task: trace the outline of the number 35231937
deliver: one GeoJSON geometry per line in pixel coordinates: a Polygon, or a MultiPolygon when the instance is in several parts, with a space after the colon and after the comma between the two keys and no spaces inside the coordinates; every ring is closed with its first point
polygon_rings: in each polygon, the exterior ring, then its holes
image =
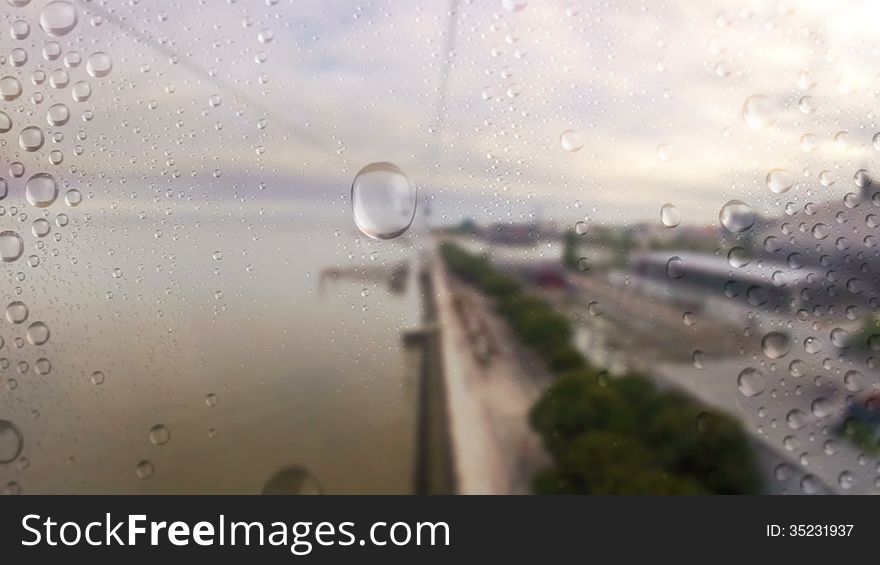
{"type": "Polygon", "coordinates": [[[852,533],[854,524],[793,524],[787,525],[771,524],[767,524],[766,529],[766,535],[769,537],[849,537],[852,533]]]}

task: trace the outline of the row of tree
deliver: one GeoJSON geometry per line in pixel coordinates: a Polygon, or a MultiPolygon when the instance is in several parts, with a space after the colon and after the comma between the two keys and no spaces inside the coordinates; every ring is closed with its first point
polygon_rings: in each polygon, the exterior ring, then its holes
{"type": "Polygon", "coordinates": [[[450,242],[444,242],[439,249],[447,267],[461,279],[477,287],[495,300],[497,310],[506,320],[516,335],[544,358],[557,377],[532,410],[531,423],[554,460],[554,465],[534,478],[534,490],[543,494],[743,494],[760,492],[761,483],[748,440],[738,422],[724,414],[709,410],[680,394],[659,390],[646,378],[636,375],[613,378],[591,367],[571,342],[573,330],[569,320],[544,300],[525,292],[516,280],[494,269],[486,257],[474,254],[450,242]]]}

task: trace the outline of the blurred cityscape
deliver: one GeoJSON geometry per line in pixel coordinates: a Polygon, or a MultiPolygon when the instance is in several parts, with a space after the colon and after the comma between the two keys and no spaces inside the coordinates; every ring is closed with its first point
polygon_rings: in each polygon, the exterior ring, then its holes
{"type": "Polygon", "coordinates": [[[619,494],[636,493],[876,493],[880,483],[872,478],[878,467],[878,374],[872,353],[880,346],[876,317],[879,266],[870,236],[850,247],[865,208],[880,204],[867,171],[859,170],[856,179],[861,188],[847,196],[847,206],[821,202],[779,217],[760,217],[742,202],[727,203],[716,225],[681,225],[674,207],[664,207],[657,222],[605,227],[580,221],[570,228],[540,222],[481,225],[471,220],[433,231],[434,249],[422,257],[421,278],[425,325],[405,335],[405,342],[424,351],[415,490],[422,492],[501,493],[558,492],[619,494]]]}

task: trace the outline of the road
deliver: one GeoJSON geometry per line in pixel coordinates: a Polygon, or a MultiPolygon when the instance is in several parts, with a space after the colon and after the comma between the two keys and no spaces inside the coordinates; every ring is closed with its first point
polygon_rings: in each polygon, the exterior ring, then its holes
{"type": "Polygon", "coordinates": [[[494,312],[487,298],[450,277],[441,261],[434,259],[431,270],[437,304],[438,322],[443,330],[441,346],[449,414],[453,466],[458,494],[527,494],[531,491],[530,482],[536,472],[550,463],[538,437],[528,425],[528,412],[550,382],[550,374],[534,355],[520,346],[507,327],[494,312]]]}

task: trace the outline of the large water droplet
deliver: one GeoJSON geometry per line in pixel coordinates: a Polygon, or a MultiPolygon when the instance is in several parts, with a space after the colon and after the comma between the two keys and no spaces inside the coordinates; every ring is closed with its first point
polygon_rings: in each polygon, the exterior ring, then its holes
{"type": "Polygon", "coordinates": [[[560,135],[559,141],[563,149],[569,152],[577,152],[583,147],[583,138],[579,133],[573,130],[564,130],[560,135]]]}
{"type": "Polygon", "coordinates": [[[0,420],[0,463],[9,463],[15,460],[21,452],[23,444],[22,434],[13,423],[6,420],[0,420]]]}
{"type": "Polygon", "coordinates": [[[106,379],[106,375],[101,371],[94,371],[90,378],[91,383],[97,386],[102,385],[106,379]]]}
{"type": "Polygon", "coordinates": [[[742,370],[739,375],[737,381],[739,390],[745,397],[754,397],[759,395],[766,389],[766,380],[764,376],[761,372],[754,368],[749,367],[742,370]]]}
{"type": "Polygon", "coordinates": [[[42,130],[35,126],[29,126],[21,130],[19,137],[19,145],[24,151],[33,152],[38,150],[43,146],[44,140],[44,136],[42,130]]]}
{"type": "Polygon", "coordinates": [[[731,266],[735,268],[740,268],[750,264],[750,255],[743,247],[733,247],[728,254],[728,261],[731,266]]]}
{"type": "Polygon", "coordinates": [[[776,119],[776,110],[775,106],[770,99],[762,95],[754,95],[745,100],[742,110],[742,116],[746,124],[752,128],[762,128],[773,124],[776,119]]]}
{"type": "Polygon", "coordinates": [[[66,204],[71,207],[75,207],[79,205],[82,201],[82,194],[79,190],[74,188],[67,191],[64,199],[66,204]]]}
{"type": "Polygon", "coordinates": [[[806,494],[815,494],[819,493],[822,489],[822,484],[820,480],[814,475],[810,474],[806,474],[801,478],[800,484],[802,491],[806,494]]]}
{"type": "Polygon", "coordinates": [[[661,223],[668,228],[673,228],[679,226],[681,219],[681,215],[679,209],[674,205],[670,203],[666,203],[661,208],[660,215],[661,223]]]}
{"type": "Polygon", "coordinates": [[[739,200],[731,200],[721,207],[719,215],[719,221],[724,228],[733,233],[741,233],[747,231],[754,225],[755,219],[755,213],[749,205],[739,200]]]}
{"type": "Polygon", "coordinates": [[[16,260],[22,255],[24,248],[24,244],[22,238],[16,232],[9,230],[0,232],[0,258],[4,262],[11,262],[16,260]]]}
{"type": "Polygon", "coordinates": [[[804,341],[804,348],[807,353],[814,354],[821,352],[823,348],[823,342],[817,338],[813,337],[807,337],[804,341]]]}
{"type": "Polygon", "coordinates": [[[777,331],[771,331],[764,336],[761,343],[764,354],[770,359],[778,359],[783,357],[789,353],[790,349],[790,341],[787,335],[777,331]]]}
{"type": "Polygon", "coordinates": [[[86,64],[87,73],[94,78],[99,78],[107,76],[112,71],[112,59],[107,53],[98,51],[90,55],[86,64]]]}
{"type": "Polygon", "coordinates": [[[686,265],[684,260],[678,256],[674,256],[669,258],[666,265],[666,271],[668,276],[673,279],[679,279],[684,277],[686,273],[686,265]]]}
{"type": "Polygon", "coordinates": [[[816,418],[822,419],[828,417],[834,413],[834,406],[832,402],[823,397],[817,397],[811,404],[811,411],[816,418]]]}
{"type": "Polygon", "coordinates": [[[48,326],[43,321],[36,321],[29,326],[26,333],[27,340],[33,345],[39,346],[44,344],[49,341],[50,333],[48,326]]]}
{"type": "Polygon", "coordinates": [[[842,328],[833,328],[830,333],[830,340],[834,346],[841,349],[846,348],[849,346],[850,335],[848,331],[842,328]]]}
{"type": "Polygon", "coordinates": [[[47,121],[49,125],[56,126],[63,126],[69,121],[70,115],[68,107],[62,103],[57,103],[49,107],[47,114],[47,121]]]}
{"type": "Polygon", "coordinates": [[[56,200],[58,193],[57,185],[53,177],[47,173],[38,173],[30,177],[26,184],[25,191],[25,195],[28,202],[33,206],[42,208],[50,206],[56,200]]]}
{"type": "Polygon", "coordinates": [[[787,170],[780,168],[769,170],[766,178],[766,182],[768,186],[773,193],[779,194],[787,192],[792,187],[793,181],[791,176],[787,170]]]}
{"type": "Polygon", "coordinates": [[[830,228],[826,224],[822,223],[816,223],[811,230],[811,232],[814,238],[820,240],[827,238],[830,234],[830,228]]]}
{"type": "Polygon", "coordinates": [[[11,118],[4,112],[0,111],[0,133],[6,133],[11,130],[13,126],[13,122],[11,118]]]}
{"type": "Polygon", "coordinates": [[[844,374],[844,384],[848,391],[853,392],[861,392],[866,386],[866,381],[862,373],[857,370],[851,370],[844,374]]]}
{"type": "Polygon", "coordinates": [[[411,225],[416,211],[417,195],[415,187],[408,178],[396,165],[385,162],[378,162],[366,166],[358,172],[352,184],[351,197],[353,216],[356,225],[363,234],[375,239],[391,239],[402,235],[411,225]]]}
{"type": "Polygon", "coordinates": [[[74,101],[81,102],[87,101],[91,95],[91,86],[87,82],[83,81],[79,81],[72,87],[71,95],[74,101]]]}
{"type": "Polygon", "coordinates": [[[845,470],[840,473],[838,479],[838,483],[844,490],[848,490],[852,488],[856,482],[856,477],[851,471],[845,470]]]}
{"type": "Polygon", "coordinates": [[[839,150],[847,150],[851,147],[853,142],[852,137],[850,133],[846,131],[839,131],[834,135],[834,139],[835,145],[839,150]]]}
{"type": "Polygon", "coordinates": [[[16,99],[21,95],[22,91],[21,84],[18,79],[12,76],[7,76],[0,79],[0,98],[7,101],[11,101],[16,99]]]}
{"type": "Polygon", "coordinates": [[[39,20],[40,27],[48,34],[54,36],[63,36],[73,30],[77,23],[77,12],[75,7],[67,1],[61,0],[56,0],[46,5],[41,14],[39,20]]]}
{"type": "Polygon", "coordinates": [[[155,468],[152,462],[148,460],[141,460],[136,466],[136,474],[138,478],[143,479],[148,479],[154,474],[155,468]]]}
{"type": "Polygon", "coordinates": [[[860,188],[864,188],[868,187],[871,183],[871,179],[870,175],[867,170],[863,169],[858,169],[854,175],[854,183],[860,188]]]}
{"type": "Polygon", "coordinates": [[[27,306],[22,301],[13,301],[7,305],[5,313],[6,318],[10,323],[17,324],[23,323],[27,318],[29,314],[27,306]]]}
{"type": "Polygon", "coordinates": [[[170,430],[164,425],[159,424],[154,426],[150,429],[149,436],[150,441],[153,445],[160,446],[166,444],[170,439],[170,430]]]}
{"type": "Polygon", "coordinates": [[[787,413],[786,418],[786,423],[790,428],[795,430],[803,428],[807,422],[807,416],[802,410],[798,409],[792,409],[787,413]]]}
{"type": "Polygon", "coordinates": [[[792,466],[786,463],[782,463],[777,465],[774,471],[775,476],[777,480],[783,482],[789,480],[793,476],[794,470],[792,466]]]}

